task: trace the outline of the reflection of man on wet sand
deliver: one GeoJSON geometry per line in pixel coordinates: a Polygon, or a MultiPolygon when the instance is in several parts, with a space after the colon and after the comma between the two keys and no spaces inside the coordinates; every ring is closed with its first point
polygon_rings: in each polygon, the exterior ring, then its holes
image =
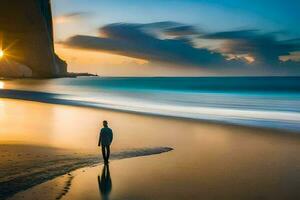
{"type": "Polygon", "coordinates": [[[104,200],[109,199],[109,195],[112,189],[112,183],[110,175],[109,166],[110,165],[104,165],[102,172],[101,179],[99,175],[98,176],[98,180],[99,190],[101,194],[101,195],[104,200]]]}

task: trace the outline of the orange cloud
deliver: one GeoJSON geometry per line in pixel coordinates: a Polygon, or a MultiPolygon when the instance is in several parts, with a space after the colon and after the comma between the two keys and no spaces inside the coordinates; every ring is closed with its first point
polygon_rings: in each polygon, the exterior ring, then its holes
{"type": "Polygon", "coordinates": [[[132,64],[139,65],[144,65],[148,63],[148,61],[146,60],[133,58],[104,52],[95,51],[91,51],[76,49],[66,47],[60,44],[56,44],[56,53],[65,60],[70,63],[92,65],[98,65],[96,64],[103,65],[105,64],[110,65],[114,65],[118,66],[123,65],[128,65],[132,64]]]}
{"type": "Polygon", "coordinates": [[[61,24],[68,23],[80,20],[84,17],[85,17],[90,14],[86,12],[75,12],[71,13],[59,16],[54,17],[53,21],[54,21],[55,24],[61,24]]]}

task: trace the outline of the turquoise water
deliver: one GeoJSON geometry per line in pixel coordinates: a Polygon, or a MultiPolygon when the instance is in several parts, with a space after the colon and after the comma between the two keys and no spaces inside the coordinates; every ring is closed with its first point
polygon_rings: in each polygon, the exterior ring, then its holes
{"type": "Polygon", "coordinates": [[[5,97],[32,100],[44,102],[95,107],[166,116],[179,117],[233,124],[279,129],[299,132],[300,128],[300,77],[225,77],[187,78],[183,77],[173,78],[113,78],[85,77],[83,78],[68,78],[48,80],[16,80],[4,81],[4,87],[0,94],[1,97],[5,97]]]}

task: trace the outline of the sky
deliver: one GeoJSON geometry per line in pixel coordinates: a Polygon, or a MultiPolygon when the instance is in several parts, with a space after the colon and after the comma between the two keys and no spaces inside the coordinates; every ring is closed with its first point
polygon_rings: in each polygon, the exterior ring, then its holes
{"type": "Polygon", "coordinates": [[[300,14],[300,0],[266,0],[262,1],[256,0],[151,0],[114,0],[110,1],[104,0],[52,0],[56,52],[69,63],[69,71],[94,73],[104,76],[246,76],[284,75],[289,76],[300,75],[300,28],[299,24],[300,14]]]}

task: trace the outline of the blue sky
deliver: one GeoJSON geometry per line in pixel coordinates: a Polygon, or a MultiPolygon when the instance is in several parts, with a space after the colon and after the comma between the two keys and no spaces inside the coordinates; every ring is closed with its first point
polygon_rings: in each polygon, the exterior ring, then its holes
{"type": "MultiPolygon", "coordinates": [[[[145,0],[114,0],[110,1],[102,0],[52,0],[54,17],[59,20],[55,24],[55,36],[57,41],[65,41],[77,35],[86,36],[99,36],[99,30],[108,30],[104,28],[114,23],[126,23],[127,25],[138,24],[146,24],[166,21],[180,23],[180,26],[191,26],[199,32],[199,35],[206,35],[229,31],[250,31],[250,37],[227,38],[221,37],[207,40],[206,36],[200,40],[195,35],[186,37],[194,43],[200,43],[203,45],[212,44],[218,52],[226,56],[223,58],[241,57],[253,57],[253,53],[239,50],[239,55],[235,54],[232,50],[226,54],[224,45],[218,47],[214,45],[221,40],[226,42],[226,48],[231,43],[242,40],[248,44],[254,41],[261,46],[265,45],[260,41],[267,37],[262,34],[271,34],[266,40],[272,39],[271,43],[268,47],[280,47],[290,45],[290,43],[276,43],[277,41],[300,38],[300,28],[299,24],[300,14],[300,1],[294,0],[281,1],[279,0],[266,0],[262,1],[256,0],[246,0],[242,1],[234,0],[160,0],[153,0],[149,1],[145,0]],[[255,30],[259,32],[251,32],[255,30]]],[[[85,47],[81,49],[90,50],[97,50],[112,54],[146,60],[149,56],[136,56],[133,54],[114,52],[101,46],[98,49],[85,47]]],[[[298,46],[286,48],[292,53],[291,59],[298,56],[298,46]]],[[[158,63],[167,67],[173,66],[175,63],[163,62],[161,58],[158,63]]],[[[78,44],[74,45],[72,42],[68,42],[69,47],[82,48],[78,44]]],[[[153,58],[147,65],[158,65],[153,58]]],[[[99,73],[105,64],[102,62],[99,65],[99,73]]],[[[113,35],[115,30],[109,29],[109,33],[113,35]]],[[[201,70],[199,66],[199,74],[206,70],[201,70]]],[[[213,74],[218,73],[214,67],[213,74]]],[[[160,74],[159,68],[155,73],[160,74]]],[[[271,74],[275,71],[268,69],[271,74]]],[[[187,71],[192,70],[188,66],[187,71]]],[[[112,75],[119,72],[116,70],[112,75]]],[[[177,71],[178,67],[172,69],[177,71]]],[[[141,29],[135,31],[145,31],[141,29]]],[[[276,51],[276,56],[280,54],[276,51]]],[[[260,63],[260,65],[265,65],[265,63],[260,63]]],[[[244,73],[249,73],[246,69],[244,73]]],[[[123,25],[122,28],[128,28],[123,25]]],[[[262,52],[266,52],[265,48],[262,52]]],[[[286,50],[282,53],[286,54],[286,50]]],[[[195,70],[193,67],[193,74],[195,70]]]]}
{"type": "Polygon", "coordinates": [[[218,30],[226,28],[252,27],[253,28],[267,28],[270,30],[284,29],[296,34],[300,33],[299,19],[300,17],[300,1],[294,0],[283,1],[281,0],[243,0],[189,0],[136,0],[115,0],[111,1],[101,0],[54,0],[54,11],[55,15],[62,15],[74,12],[87,12],[91,13],[90,24],[102,25],[107,23],[120,22],[135,22],[146,23],[160,21],[166,21],[170,20],[199,25],[202,25],[211,30],[218,30]]]}

